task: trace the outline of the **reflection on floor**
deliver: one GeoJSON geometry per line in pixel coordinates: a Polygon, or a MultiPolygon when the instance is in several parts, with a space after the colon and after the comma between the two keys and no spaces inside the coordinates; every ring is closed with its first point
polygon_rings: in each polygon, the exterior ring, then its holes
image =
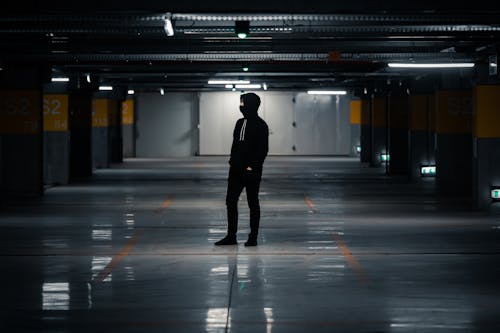
{"type": "Polygon", "coordinates": [[[313,158],[271,157],[266,163],[261,189],[262,222],[258,248],[245,248],[249,214],[244,193],[240,202],[239,246],[215,247],[213,243],[225,235],[225,194],[228,166],[226,157],[195,157],[180,159],[133,159],[107,170],[98,170],[89,182],[51,188],[38,200],[12,203],[0,211],[0,254],[2,294],[0,327],[3,332],[222,332],[498,332],[500,328],[498,313],[500,306],[500,214],[471,212],[460,198],[437,198],[431,178],[417,184],[384,176],[382,169],[371,169],[350,158],[313,158]]]}

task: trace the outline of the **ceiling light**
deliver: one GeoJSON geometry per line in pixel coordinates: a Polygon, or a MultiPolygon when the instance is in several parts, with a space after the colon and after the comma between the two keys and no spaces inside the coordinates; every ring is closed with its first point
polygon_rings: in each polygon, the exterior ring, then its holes
{"type": "Polygon", "coordinates": [[[232,89],[234,86],[232,84],[229,84],[225,85],[225,88],[232,89]]]}
{"type": "Polygon", "coordinates": [[[313,90],[307,91],[308,94],[313,95],[345,95],[348,93],[344,90],[321,90],[317,91],[313,90]]]}
{"type": "Polygon", "coordinates": [[[268,89],[268,87],[266,83],[263,84],[263,89],[266,90],[268,89]]]}
{"type": "Polygon", "coordinates": [[[250,22],[248,21],[235,21],[235,32],[238,37],[238,38],[242,39],[246,38],[249,34],[249,28],[250,22]]]}
{"type": "Polygon", "coordinates": [[[102,91],[112,91],[113,89],[113,87],[111,86],[99,86],[99,90],[102,91]]]}
{"type": "Polygon", "coordinates": [[[52,79],[51,77],[51,82],[69,82],[70,79],[67,77],[53,77],[52,79]]]}
{"type": "Polygon", "coordinates": [[[243,71],[245,72],[249,71],[249,67],[246,65],[245,64],[242,68],[243,71]]]}
{"type": "Polygon", "coordinates": [[[167,13],[166,17],[164,21],[164,30],[167,35],[168,36],[172,36],[174,35],[174,31],[173,26],[171,19],[171,13],[167,13]]]}
{"type": "Polygon", "coordinates": [[[260,89],[261,87],[261,85],[259,84],[239,84],[234,86],[236,87],[234,88],[241,89],[260,89]]]}
{"type": "Polygon", "coordinates": [[[235,84],[250,84],[250,81],[246,80],[210,80],[209,79],[208,84],[214,85],[218,85],[235,84]]]}
{"type": "Polygon", "coordinates": [[[418,63],[420,64],[414,63],[390,63],[387,65],[391,68],[419,68],[423,69],[428,68],[471,68],[475,66],[475,64],[473,63],[418,63]]]}
{"type": "Polygon", "coordinates": [[[86,77],[86,81],[89,83],[91,83],[91,79],[90,74],[87,74],[86,77]]]}
{"type": "Polygon", "coordinates": [[[135,91],[131,89],[130,90],[129,89],[127,93],[130,95],[134,95],[135,93],[135,91]]]}
{"type": "Polygon", "coordinates": [[[160,88],[160,94],[163,95],[165,94],[163,93],[165,93],[163,88],[160,88]]]}

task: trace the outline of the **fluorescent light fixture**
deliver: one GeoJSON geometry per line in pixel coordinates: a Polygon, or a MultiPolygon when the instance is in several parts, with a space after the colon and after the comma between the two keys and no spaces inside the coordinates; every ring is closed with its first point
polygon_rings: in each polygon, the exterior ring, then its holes
{"type": "Polygon", "coordinates": [[[390,155],[388,154],[381,154],[381,161],[384,162],[389,162],[390,160],[390,155]]]}
{"type": "Polygon", "coordinates": [[[436,176],[436,166],[434,165],[423,165],[425,166],[421,166],[420,170],[421,176],[425,176],[430,177],[436,176]]]}
{"type": "Polygon", "coordinates": [[[163,93],[165,93],[163,88],[160,88],[160,94],[163,95],[165,94],[163,93]]]}
{"type": "Polygon", "coordinates": [[[136,94],[135,93],[135,91],[131,89],[130,90],[129,89],[127,93],[130,95],[136,94]]]}
{"type": "Polygon", "coordinates": [[[113,87],[111,86],[99,86],[99,90],[102,91],[112,91],[113,89],[113,87]]]}
{"type": "Polygon", "coordinates": [[[218,85],[235,84],[250,84],[250,81],[248,80],[210,80],[209,79],[208,84],[214,85],[218,85]]]}
{"type": "Polygon", "coordinates": [[[423,69],[428,68],[471,68],[475,66],[475,64],[473,63],[390,63],[387,65],[391,68],[419,68],[423,69]]]}
{"type": "Polygon", "coordinates": [[[91,83],[91,79],[90,74],[87,74],[86,77],[86,81],[89,83],[91,83]]]}
{"type": "Polygon", "coordinates": [[[268,87],[266,83],[263,84],[263,89],[266,90],[268,89],[268,87]]]}
{"type": "Polygon", "coordinates": [[[345,95],[348,93],[344,90],[310,90],[306,92],[311,95],[345,95]]]}
{"type": "Polygon", "coordinates": [[[248,66],[244,66],[243,65],[242,70],[245,72],[249,71],[249,67],[248,66]]]}
{"type": "Polygon", "coordinates": [[[172,36],[174,35],[174,31],[173,26],[171,19],[171,14],[169,13],[167,13],[167,15],[164,21],[164,30],[167,35],[168,36],[172,36]]]}
{"type": "Polygon", "coordinates": [[[240,89],[260,89],[261,87],[261,85],[259,84],[239,84],[235,85],[235,88],[240,89]]]}
{"type": "Polygon", "coordinates": [[[69,82],[69,77],[53,77],[52,79],[51,77],[51,82],[69,82]]]}
{"type": "Polygon", "coordinates": [[[491,191],[491,198],[496,201],[500,200],[500,188],[492,188],[491,191]]]}
{"type": "Polygon", "coordinates": [[[226,84],[225,87],[226,88],[230,89],[234,88],[234,85],[230,84],[226,84]]]}
{"type": "Polygon", "coordinates": [[[361,146],[359,145],[356,146],[356,151],[357,153],[361,153],[361,146]]]}

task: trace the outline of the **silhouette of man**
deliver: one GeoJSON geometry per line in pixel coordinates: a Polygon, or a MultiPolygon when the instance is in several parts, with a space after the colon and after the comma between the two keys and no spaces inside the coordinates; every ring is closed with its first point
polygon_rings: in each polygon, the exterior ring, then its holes
{"type": "Polygon", "coordinates": [[[253,93],[247,93],[240,96],[240,110],[244,117],[237,121],[234,129],[230,160],[229,161],[230,166],[226,199],[228,226],[227,235],[221,240],[215,243],[215,245],[233,245],[237,244],[237,235],[238,215],[237,204],[241,193],[244,187],[246,189],[247,199],[250,212],[250,227],[251,231],[244,246],[256,246],[260,219],[260,207],[258,195],[262,173],[263,164],[268,152],[268,127],[265,121],[258,116],[257,112],[260,105],[260,100],[259,96],[253,93]]]}

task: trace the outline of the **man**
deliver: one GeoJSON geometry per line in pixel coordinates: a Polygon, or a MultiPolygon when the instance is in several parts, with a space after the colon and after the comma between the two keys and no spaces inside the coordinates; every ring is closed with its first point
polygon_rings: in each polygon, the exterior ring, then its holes
{"type": "Polygon", "coordinates": [[[244,187],[246,189],[247,199],[250,211],[250,227],[251,231],[244,246],[256,246],[260,219],[260,208],[258,195],[262,173],[263,164],[268,152],[268,127],[264,120],[259,117],[257,113],[260,103],[260,99],[255,93],[247,93],[240,96],[240,110],[244,117],[237,121],[233,134],[233,139],[231,151],[231,156],[229,161],[230,167],[226,200],[228,224],[228,228],[227,235],[221,240],[215,243],[215,245],[233,245],[237,244],[237,235],[238,215],[237,204],[241,193],[244,187]]]}

